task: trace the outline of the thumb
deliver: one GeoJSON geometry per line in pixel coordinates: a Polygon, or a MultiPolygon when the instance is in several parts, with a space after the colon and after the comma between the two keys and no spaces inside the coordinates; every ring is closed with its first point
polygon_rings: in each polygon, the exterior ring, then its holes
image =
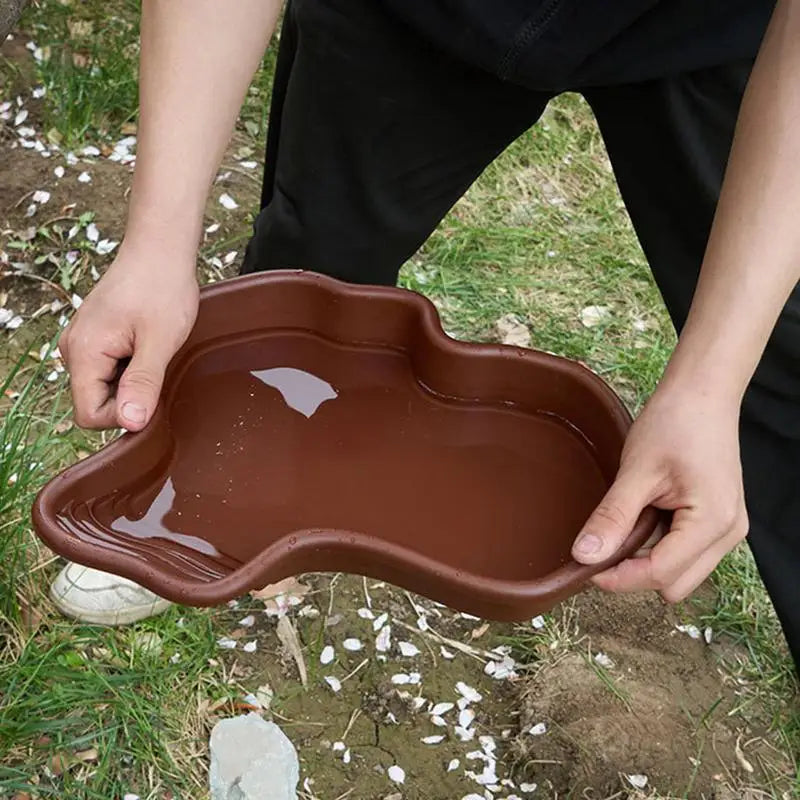
{"type": "Polygon", "coordinates": [[[120,377],[116,400],[118,423],[127,430],[133,432],[143,429],[150,420],[157,406],[168,361],[169,355],[143,345],[136,348],[135,352],[129,364],[120,377]]]}
{"type": "Polygon", "coordinates": [[[650,501],[652,492],[651,484],[639,470],[619,475],[600,503],[584,525],[573,546],[571,555],[580,563],[593,564],[602,562],[613,555],[631,533],[641,513],[650,501]]]}

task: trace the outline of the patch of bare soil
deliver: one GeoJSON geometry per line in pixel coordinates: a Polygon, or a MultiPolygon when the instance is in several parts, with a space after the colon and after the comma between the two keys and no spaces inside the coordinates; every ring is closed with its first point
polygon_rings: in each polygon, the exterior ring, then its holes
{"type": "Polygon", "coordinates": [[[399,798],[417,800],[483,797],[489,786],[497,798],[513,796],[512,764],[504,757],[517,726],[515,677],[492,678],[484,672],[494,648],[504,648],[503,635],[511,632],[510,626],[489,626],[385,584],[350,576],[315,575],[301,579],[313,587],[303,607],[290,610],[288,616],[297,632],[308,688],[303,687],[295,656],[282,644],[274,617],[264,617],[262,603],[242,601],[230,614],[231,636],[238,646],[225,654],[239,686],[253,695],[266,686],[274,694],[270,712],[290,737],[300,753],[302,798],[399,798]],[[247,614],[255,615],[255,625],[243,629],[240,624],[247,614]],[[258,642],[253,653],[243,652],[246,640],[258,642]]]}
{"type": "Polygon", "coordinates": [[[747,719],[737,712],[737,684],[720,666],[728,647],[724,642],[708,644],[676,629],[675,613],[653,595],[610,596],[594,591],[578,597],[569,613],[585,641],[559,658],[544,664],[522,690],[522,731],[544,722],[547,732],[536,737],[526,733],[515,742],[527,776],[557,795],[604,797],[639,786],[657,790],[661,795],[691,798],[738,798],[751,788],[769,791],[768,797],[780,797],[791,781],[790,766],[770,744],[763,720],[747,719]]]}

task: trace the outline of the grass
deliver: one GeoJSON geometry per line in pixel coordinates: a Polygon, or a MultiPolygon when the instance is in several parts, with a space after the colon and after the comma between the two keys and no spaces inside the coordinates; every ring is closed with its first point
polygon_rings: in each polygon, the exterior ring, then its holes
{"type": "MultiPolygon", "coordinates": [[[[89,445],[73,432],[60,434],[61,406],[44,387],[41,371],[26,359],[7,378],[2,390],[19,389],[21,395],[3,410],[0,431],[0,799],[31,790],[41,797],[110,798],[132,791],[148,797],[198,798],[205,776],[193,750],[206,734],[199,709],[232,694],[215,662],[214,614],[174,609],[161,617],[121,631],[76,626],[51,612],[43,590],[54,569],[29,532],[28,509],[41,480],[89,445]],[[165,657],[181,654],[175,665],[165,657]]],[[[583,361],[611,381],[633,409],[639,408],[655,387],[674,344],[674,335],[613,181],[599,135],[583,100],[571,95],[552,105],[537,128],[518,139],[483,175],[402,271],[402,284],[431,296],[439,308],[447,331],[474,340],[495,340],[497,319],[511,313],[530,329],[533,346],[583,361]],[[580,322],[581,309],[594,304],[609,309],[601,324],[588,329],[580,322]]],[[[21,26],[43,51],[33,79],[49,88],[39,113],[51,138],[70,147],[118,135],[136,119],[137,4],[132,0],[74,3],[42,0],[29,8],[21,26]]],[[[788,708],[797,684],[778,627],[749,552],[741,549],[727,558],[713,578],[718,594],[707,624],[741,642],[745,658],[731,667],[743,682],[742,704],[756,703],[769,710],[789,752],[800,753],[800,715],[788,708]]],[[[269,53],[248,95],[239,127],[259,153],[264,135],[274,52],[269,53]]],[[[59,231],[48,231],[29,245],[58,259],[62,246],[59,231]]],[[[532,658],[546,657],[540,637],[519,638],[514,645],[532,658]]],[[[552,626],[558,647],[574,646],[575,626],[552,626]]],[[[249,228],[243,221],[241,232],[216,245],[218,253],[247,239],[249,228]]],[[[21,73],[17,64],[0,62],[0,75],[18,85],[21,73]]],[[[59,272],[53,277],[71,291],[76,276],[59,272]]]]}

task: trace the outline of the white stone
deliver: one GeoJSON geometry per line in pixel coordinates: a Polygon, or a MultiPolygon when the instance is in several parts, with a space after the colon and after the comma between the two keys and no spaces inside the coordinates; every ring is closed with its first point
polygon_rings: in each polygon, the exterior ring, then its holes
{"type": "Polygon", "coordinates": [[[210,741],[211,761],[209,777],[211,800],[297,800],[296,789],[299,779],[299,763],[294,746],[278,726],[253,713],[247,715],[221,720],[212,730],[210,741]]]}

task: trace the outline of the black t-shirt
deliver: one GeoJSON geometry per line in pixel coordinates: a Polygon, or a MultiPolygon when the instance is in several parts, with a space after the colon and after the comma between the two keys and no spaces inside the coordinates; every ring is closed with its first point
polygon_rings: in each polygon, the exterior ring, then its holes
{"type": "Polygon", "coordinates": [[[553,90],[643,81],[678,73],[716,66],[754,57],[775,4],[774,0],[381,0],[392,13],[440,48],[454,56],[508,80],[534,89],[553,90]]]}

